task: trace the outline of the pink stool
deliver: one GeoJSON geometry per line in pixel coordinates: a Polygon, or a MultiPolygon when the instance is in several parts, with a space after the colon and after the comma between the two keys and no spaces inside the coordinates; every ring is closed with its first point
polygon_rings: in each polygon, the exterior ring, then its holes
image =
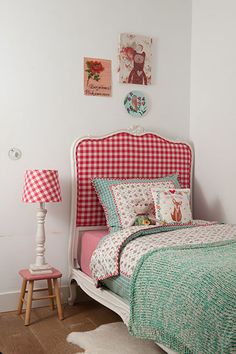
{"type": "Polygon", "coordinates": [[[63,320],[63,313],[61,304],[60,293],[58,282],[58,278],[61,278],[62,276],[61,272],[54,268],[53,267],[53,272],[45,274],[31,274],[28,269],[23,269],[18,272],[23,279],[23,281],[20,296],[18,307],[18,314],[19,316],[22,312],[23,303],[26,302],[26,306],[25,323],[26,326],[30,324],[30,317],[32,301],[46,299],[50,299],[51,303],[51,309],[54,310],[54,297],[56,300],[58,316],[59,320],[63,320]],[[48,287],[44,288],[34,289],[34,280],[47,280],[48,287]],[[40,291],[45,291],[48,290],[48,296],[44,296],[33,298],[33,292],[40,291]],[[27,300],[25,302],[25,293],[28,293],[27,300]],[[29,281],[29,289],[26,291],[27,283],[29,281]],[[53,290],[52,281],[54,286],[54,294],[53,290]]]}

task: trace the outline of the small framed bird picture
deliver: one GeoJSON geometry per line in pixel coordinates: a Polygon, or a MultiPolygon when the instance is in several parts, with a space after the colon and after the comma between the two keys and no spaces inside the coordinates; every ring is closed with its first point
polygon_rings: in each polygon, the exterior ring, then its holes
{"type": "Polygon", "coordinates": [[[130,91],[126,96],[124,100],[124,104],[125,108],[130,115],[134,117],[139,118],[145,115],[146,114],[148,109],[147,104],[147,99],[145,95],[142,92],[138,91],[130,91]]]}

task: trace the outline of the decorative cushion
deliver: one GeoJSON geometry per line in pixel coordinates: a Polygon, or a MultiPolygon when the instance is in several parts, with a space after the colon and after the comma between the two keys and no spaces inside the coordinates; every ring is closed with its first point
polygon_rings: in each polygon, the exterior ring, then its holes
{"type": "MultiPolygon", "coordinates": [[[[106,220],[111,233],[129,226],[130,221],[135,215],[134,206],[137,200],[147,200],[153,204],[151,188],[179,188],[179,182],[176,174],[165,177],[154,179],[117,179],[95,178],[92,181],[94,187],[105,212],[106,220]]],[[[154,211],[154,205],[153,207],[153,213],[154,211]]]]}
{"type": "Polygon", "coordinates": [[[190,189],[167,189],[153,188],[152,193],[154,201],[157,223],[166,224],[192,224],[192,215],[190,201],[190,189]]]}

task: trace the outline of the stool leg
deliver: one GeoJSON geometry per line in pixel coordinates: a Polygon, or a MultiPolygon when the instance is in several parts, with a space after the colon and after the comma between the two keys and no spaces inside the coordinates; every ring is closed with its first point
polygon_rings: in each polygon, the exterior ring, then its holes
{"type": "Polygon", "coordinates": [[[25,292],[27,284],[27,280],[25,279],[23,279],[21,290],[18,306],[18,310],[17,313],[19,316],[22,312],[22,310],[25,294],[25,292]]]}
{"type": "Polygon", "coordinates": [[[57,279],[53,279],[54,288],[56,297],[56,302],[57,306],[58,316],[59,320],[63,320],[64,316],[63,318],[62,306],[61,305],[60,292],[57,279]]]}
{"type": "MultiPolygon", "coordinates": [[[[51,297],[53,295],[52,284],[51,279],[47,279],[48,287],[48,292],[51,297]]],[[[54,299],[52,298],[50,298],[51,304],[51,309],[54,310],[54,299]]]]}
{"type": "Polygon", "coordinates": [[[26,309],[25,320],[25,324],[26,326],[30,324],[30,317],[32,301],[33,290],[34,282],[35,281],[31,280],[29,282],[29,287],[27,301],[26,309]]]}

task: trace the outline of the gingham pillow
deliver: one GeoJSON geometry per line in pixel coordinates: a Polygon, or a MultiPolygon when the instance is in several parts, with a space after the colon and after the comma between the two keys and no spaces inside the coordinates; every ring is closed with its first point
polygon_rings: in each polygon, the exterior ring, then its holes
{"type": "Polygon", "coordinates": [[[179,182],[176,174],[165,177],[154,179],[117,179],[95,178],[92,181],[94,187],[96,191],[101,204],[105,212],[106,219],[110,232],[114,232],[126,227],[128,227],[129,222],[135,215],[134,206],[137,200],[147,200],[153,203],[151,188],[179,188],[179,182]]]}
{"type": "Polygon", "coordinates": [[[178,224],[182,225],[187,223],[188,225],[192,223],[192,215],[190,201],[190,189],[165,189],[155,188],[151,190],[153,196],[156,215],[157,223],[164,224],[178,224]]]}

